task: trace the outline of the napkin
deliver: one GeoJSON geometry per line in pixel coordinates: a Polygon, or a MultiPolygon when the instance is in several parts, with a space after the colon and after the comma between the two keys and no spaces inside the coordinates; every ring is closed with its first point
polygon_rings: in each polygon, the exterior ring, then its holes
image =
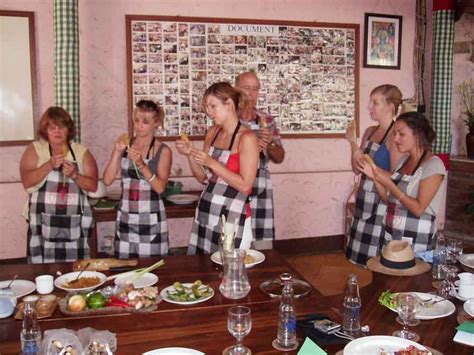
{"type": "Polygon", "coordinates": [[[347,344],[350,340],[343,339],[331,334],[327,334],[320,331],[314,328],[314,324],[310,321],[324,319],[330,319],[327,315],[323,314],[311,314],[301,319],[297,320],[297,327],[305,336],[310,338],[313,341],[321,345],[336,344],[347,344]]]}
{"type": "Polygon", "coordinates": [[[327,355],[327,353],[309,338],[307,337],[304,342],[297,354],[300,355],[327,355]]]}
{"type": "Polygon", "coordinates": [[[434,250],[430,250],[428,251],[423,251],[425,252],[418,251],[420,252],[415,252],[415,256],[418,258],[419,258],[428,263],[433,263],[433,258],[434,250]]]}
{"type": "Polygon", "coordinates": [[[456,329],[458,330],[453,339],[453,341],[471,346],[474,346],[474,322],[470,321],[466,321],[459,325],[456,329]]]}
{"type": "Polygon", "coordinates": [[[474,334],[474,322],[470,321],[466,321],[462,323],[456,328],[458,331],[462,331],[470,334],[474,334]]]}

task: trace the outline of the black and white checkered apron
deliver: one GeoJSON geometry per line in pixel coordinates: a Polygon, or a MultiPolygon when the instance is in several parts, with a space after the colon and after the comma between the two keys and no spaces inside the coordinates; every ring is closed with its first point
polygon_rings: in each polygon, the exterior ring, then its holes
{"type": "MultiPolygon", "coordinates": [[[[160,194],[156,193],[134,165],[132,160],[127,157],[127,153],[124,153],[121,162],[122,191],[122,198],[120,202],[116,222],[115,253],[118,258],[124,258],[143,257],[157,255],[167,255],[169,246],[168,243],[168,228],[164,204],[160,194]]],[[[154,157],[150,160],[149,155],[154,145],[153,139],[148,152],[147,157],[144,161],[152,171],[156,171],[160,156],[164,146],[163,142],[154,157]]]]}
{"type": "MultiPolygon", "coordinates": [[[[252,227],[255,240],[271,240],[275,239],[274,217],[273,191],[273,187],[268,166],[269,158],[266,152],[260,152],[259,164],[250,202],[250,205],[252,213],[252,227]]],[[[258,135],[260,127],[259,123],[261,118],[257,113],[256,121],[249,121],[241,120],[241,122],[254,131],[258,135]]],[[[274,122],[273,122],[267,127],[271,132],[274,122]]]]}
{"type": "MultiPolygon", "coordinates": [[[[436,231],[435,216],[424,212],[420,217],[416,217],[391,194],[389,194],[387,206],[387,212],[384,224],[385,233],[384,234],[384,243],[388,243],[391,240],[405,240],[409,242],[415,252],[423,252],[434,248],[434,235],[436,231]]],[[[407,189],[410,182],[414,177],[414,173],[418,170],[421,161],[423,160],[424,154],[423,154],[417,166],[414,170],[412,175],[406,175],[399,172],[401,168],[394,173],[391,177],[394,182],[402,192],[408,195],[407,189]]]]}
{"type": "MultiPolygon", "coordinates": [[[[246,203],[248,195],[238,191],[229,185],[222,179],[211,171],[208,177],[209,182],[201,195],[197,206],[187,253],[190,255],[214,252],[218,250],[218,241],[222,231],[222,215],[226,216],[226,220],[230,223],[238,222],[236,234],[235,246],[239,247],[241,242],[243,233],[246,216],[246,203]]],[[[213,144],[219,132],[217,132],[209,150],[209,155],[218,161],[223,165],[226,166],[230,156],[235,137],[240,127],[239,123],[234,132],[228,149],[226,150],[214,147],[213,144]]]]}
{"type": "MultiPolygon", "coordinates": [[[[88,241],[93,221],[91,208],[87,198],[75,181],[65,176],[60,168],[52,170],[48,175],[45,182],[38,191],[31,193],[29,203],[29,236],[28,261],[32,263],[43,263],[66,262],[74,261],[78,259],[90,258],[90,251],[88,241]]],[[[70,144],[69,149],[75,161],[75,156],[70,144]]]]}
{"type": "MultiPolygon", "coordinates": [[[[362,266],[366,266],[368,259],[379,254],[383,236],[383,230],[382,226],[386,211],[386,206],[381,199],[375,187],[373,180],[361,174],[360,184],[357,194],[354,215],[351,225],[346,250],[346,257],[351,261],[362,266]]],[[[379,143],[370,141],[370,137],[375,133],[375,129],[365,142],[364,153],[370,155],[373,159],[381,144],[385,144],[386,139],[390,130],[390,126],[379,143]]]]}

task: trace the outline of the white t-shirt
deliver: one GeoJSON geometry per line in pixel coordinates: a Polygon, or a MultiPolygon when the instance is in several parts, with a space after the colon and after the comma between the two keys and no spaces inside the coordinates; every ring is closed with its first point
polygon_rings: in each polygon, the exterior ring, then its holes
{"type": "MultiPolygon", "coordinates": [[[[447,174],[445,167],[442,161],[439,157],[434,155],[430,159],[426,161],[417,169],[408,185],[406,194],[415,199],[418,195],[419,186],[421,181],[431,176],[439,174],[443,176],[443,180],[435,195],[425,211],[423,211],[432,215],[437,215],[440,209],[442,199],[445,194],[447,183],[447,179],[445,178],[447,174]]],[[[408,156],[404,156],[399,159],[395,170],[399,170],[403,164],[408,158],[408,156]]]]}

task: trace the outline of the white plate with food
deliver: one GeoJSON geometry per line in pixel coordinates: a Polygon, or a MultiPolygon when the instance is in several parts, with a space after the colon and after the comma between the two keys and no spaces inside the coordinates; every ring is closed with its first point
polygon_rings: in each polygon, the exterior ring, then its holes
{"type": "Polygon", "coordinates": [[[381,355],[384,351],[391,354],[399,351],[406,350],[410,347],[414,347],[420,350],[425,350],[427,355],[433,354],[424,346],[412,341],[394,336],[367,336],[365,337],[359,338],[352,341],[345,346],[343,351],[343,355],[358,355],[362,354],[367,355],[381,355]]]}
{"type": "Polygon", "coordinates": [[[147,287],[151,286],[158,282],[158,276],[152,273],[146,273],[138,277],[133,273],[135,272],[131,272],[131,273],[120,276],[115,279],[114,282],[116,285],[120,285],[124,284],[128,282],[131,282],[136,289],[147,287]]]}
{"type": "Polygon", "coordinates": [[[168,348],[164,348],[152,350],[147,352],[143,353],[143,355],[204,355],[205,353],[192,349],[179,347],[172,347],[168,348]]]}
{"type": "Polygon", "coordinates": [[[198,200],[199,196],[198,195],[188,194],[174,194],[176,195],[171,195],[166,197],[167,200],[175,204],[182,205],[191,204],[198,200]]]}
{"type": "MultiPolygon", "coordinates": [[[[246,268],[250,268],[261,263],[265,260],[265,255],[259,251],[250,249],[245,251],[247,252],[245,259],[244,260],[244,261],[246,268]]],[[[221,265],[223,264],[221,258],[220,252],[218,251],[211,255],[211,260],[215,263],[221,265]]]]}
{"type": "Polygon", "coordinates": [[[106,276],[102,273],[94,271],[83,271],[78,280],[76,281],[77,278],[82,271],[77,271],[62,275],[55,279],[54,284],[57,288],[70,292],[89,291],[94,289],[100,286],[106,282],[106,276]]]}
{"type": "MultiPolygon", "coordinates": [[[[450,315],[455,312],[456,308],[454,304],[450,300],[445,300],[441,297],[433,294],[428,293],[412,292],[419,297],[422,301],[426,301],[426,306],[423,306],[420,311],[415,317],[416,319],[423,320],[429,320],[433,319],[442,318],[450,315]]],[[[394,312],[397,312],[395,307],[387,307],[394,312]]],[[[394,292],[393,297],[397,296],[394,292]]]]}
{"type": "Polygon", "coordinates": [[[468,315],[472,317],[474,317],[474,299],[469,299],[471,300],[468,300],[464,303],[463,308],[468,315]]]}
{"type": "Polygon", "coordinates": [[[464,254],[459,257],[459,259],[460,263],[470,268],[474,268],[474,254],[464,254]]]}
{"type": "Polygon", "coordinates": [[[165,288],[159,293],[162,299],[170,303],[185,305],[191,305],[207,301],[214,296],[214,290],[208,285],[203,284],[199,281],[195,281],[194,283],[184,283],[176,282],[172,285],[165,288]]]}
{"type": "MultiPolygon", "coordinates": [[[[11,285],[11,289],[17,298],[19,298],[29,294],[33,292],[36,288],[35,283],[31,282],[32,281],[16,279],[11,285]]],[[[11,280],[7,280],[5,281],[0,281],[0,288],[2,288],[6,287],[10,284],[11,280]]]]}

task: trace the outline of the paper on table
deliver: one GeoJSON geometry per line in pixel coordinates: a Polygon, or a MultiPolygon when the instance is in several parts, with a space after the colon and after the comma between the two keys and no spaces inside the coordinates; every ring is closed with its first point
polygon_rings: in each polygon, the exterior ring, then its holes
{"type": "Polygon", "coordinates": [[[298,350],[298,355],[327,355],[327,353],[309,338],[307,337],[304,342],[299,351],[298,350]]]}
{"type": "Polygon", "coordinates": [[[474,337],[472,334],[462,331],[458,330],[453,339],[453,341],[467,345],[472,346],[474,346],[474,337]]]}

